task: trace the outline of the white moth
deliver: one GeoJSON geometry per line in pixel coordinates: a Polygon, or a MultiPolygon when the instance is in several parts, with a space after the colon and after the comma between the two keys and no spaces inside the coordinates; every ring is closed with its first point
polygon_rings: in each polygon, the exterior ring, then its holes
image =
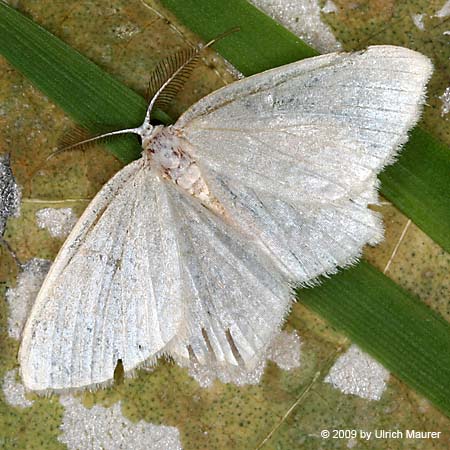
{"type": "Polygon", "coordinates": [[[121,359],[125,372],[153,362],[164,353],[178,361],[251,367],[258,362],[273,337],[279,331],[293,298],[292,286],[313,284],[319,275],[330,274],[356,261],[364,244],[377,244],[383,237],[382,219],[366,206],[377,201],[377,173],[392,162],[419,117],[426,84],[433,70],[430,61],[419,53],[395,46],[376,46],[357,53],[335,53],[300,61],[243,79],[208,95],[186,111],[172,127],[152,126],[149,120],[152,107],[173,86],[172,81],[190,64],[188,57],[155,94],[142,127],[112,133],[137,133],[142,139],[142,158],[126,166],[105,185],[90,204],[61,249],[39,293],[23,333],[19,357],[24,384],[28,389],[44,392],[93,387],[111,382],[117,362],[121,359]]]}

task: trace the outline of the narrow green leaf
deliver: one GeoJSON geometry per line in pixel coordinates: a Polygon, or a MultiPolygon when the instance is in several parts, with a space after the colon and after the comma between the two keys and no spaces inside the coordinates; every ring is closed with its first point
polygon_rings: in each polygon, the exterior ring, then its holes
{"type": "MultiPolygon", "coordinates": [[[[161,0],[160,2],[191,30],[199,35],[202,39],[207,40],[221,32],[239,25],[242,30],[219,43],[215,48],[230,62],[245,75],[249,75],[318,54],[296,37],[245,0],[229,0],[225,2],[218,0],[161,0]]],[[[422,130],[416,129],[411,135],[396,164],[388,168],[381,177],[382,183],[381,192],[428,235],[446,250],[450,252],[450,184],[448,180],[450,171],[450,152],[447,147],[422,130]]]]}
{"type": "MultiPolygon", "coordinates": [[[[416,302],[378,272],[364,264],[332,278],[319,288],[301,291],[300,295],[306,304],[314,303],[323,315],[327,317],[348,333],[362,346],[377,356],[395,373],[430,399],[445,412],[449,413],[448,404],[442,398],[446,386],[450,385],[444,357],[439,358],[437,353],[448,353],[449,331],[433,312],[416,302]],[[411,367],[411,354],[399,352],[395,357],[389,354],[393,348],[410,349],[416,336],[425,336],[418,341],[430,358],[417,357],[417,368],[411,367]],[[394,334],[395,325],[391,327],[390,341],[375,348],[373,343],[381,339],[384,318],[397,317],[399,331],[403,325],[405,332],[394,334]],[[365,327],[355,327],[355,319],[365,320],[362,314],[370,308],[377,313],[378,320],[367,322],[365,327]],[[413,305],[408,312],[401,306],[405,304],[413,305]],[[381,352],[384,347],[390,347],[388,353],[381,352]]],[[[80,123],[88,126],[94,122],[124,126],[135,125],[141,121],[146,106],[144,100],[103,72],[99,68],[53,36],[0,1],[0,52],[50,98],[80,123]]],[[[267,55],[252,50],[254,43],[246,44],[229,52],[235,57],[241,53],[246,55],[247,73],[251,72],[252,58],[259,60],[257,71],[268,64],[278,65],[274,62],[280,54],[289,61],[314,53],[277,24],[273,33],[270,19],[243,17],[240,24],[243,30],[242,35],[250,35],[255,39],[264,39],[271,54],[267,55]],[[272,38],[261,37],[260,26],[264,30],[262,34],[269,36],[280,36],[290,42],[284,50],[282,45],[272,43],[272,38]],[[293,48],[300,45],[298,52],[293,48]]],[[[112,152],[125,162],[139,156],[139,147],[122,143],[112,148],[112,152]]],[[[243,15],[248,6],[237,9],[237,0],[226,3],[226,8],[243,15]]],[[[214,4],[215,17],[223,16],[220,2],[196,2],[214,4]]],[[[212,26],[209,37],[221,31],[206,15],[204,21],[212,26]]],[[[189,1],[175,2],[196,9],[195,2],[189,1]]],[[[233,22],[225,24],[224,30],[237,25],[233,22]]],[[[229,38],[236,39],[237,33],[229,38]]],[[[226,45],[227,39],[220,44],[226,45]]]]}
{"type": "MultiPolygon", "coordinates": [[[[380,272],[363,262],[356,267],[346,270],[326,281],[319,287],[298,291],[301,301],[320,314],[376,358],[401,379],[428,398],[446,414],[450,416],[450,325],[422,303],[409,295],[380,272]]],[[[218,0],[161,0],[162,4],[177,16],[179,20],[205,40],[209,39],[219,31],[238,25],[242,25],[242,31],[223,41],[217,48],[219,52],[244,74],[248,75],[299,59],[311,56],[313,52],[288,32],[280,34],[278,25],[244,0],[232,0],[225,2],[218,0]],[[298,52],[293,49],[298,44],[298,52]]],[[[450,234],[448,226],[450,222],[450,184],[447,177],[450,172],[450,152],[439,142],[421,129],[416,127],[397,162],[382,174],[382,193],[437,242],[450,251],[450,234]]]]}
{"type": "Polygon", "coordinates": [[[384,196],[393,203],[418,226],[447,251],[450,251],[450,149],[425,131],[417,127],[412,131],[409,142],[396,163],[386,168],[380,175],[382,186],[381,190],[384,196]]]}
{"type": "MultiPolygon", "coordinates": [[[[4,3],[0,1],[0,53],[38,88],[58,105],[79,124],[95,132],[98,125],[103,125],[121,128],[140,125],[145,115],[147,103],[143,98],[110,76],[93,63],[60,40],[21,14],[4,3]]],[[[140,156],[141,148],[134,136],[123,136],[107,144],[110,151],[122,162],[128,163],[140,156]]],[[[160,112],[155,114],[155,118],[165,123],[169,120],[168,116],[160,112]]]]}
{"type": "Polygon", "coordinates": [[[409,294],[366,262],[362,262],[356,267],[342,271],[314,289],[302,289],[297,292],[300,301],[329,321],[332,325],[344,332],[357,344],[371,354],[394,374],[431,401],[450,417],[450,324],[420,301],[409,294]]]}
{"type": "Polygon", "coordinates": [[[313,49],[285,28],[261,12],[245,0],[231,0],[226,2],[202,0],[163,0],[159,2],[176,15],[179,20],[196,33],[205,41],[207,41],[228,30],[239,27],[239,32],[233,34],[215,44],[214,49],[216,50],[246,76],[261,72],[268,69],[309,57],[317,56],[318,52],[313,49]]]}

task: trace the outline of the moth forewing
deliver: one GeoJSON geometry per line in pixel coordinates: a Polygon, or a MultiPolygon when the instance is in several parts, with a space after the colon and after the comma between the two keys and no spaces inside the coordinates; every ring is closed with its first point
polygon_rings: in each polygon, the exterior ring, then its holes
{"type": "Polygon", "coordinates": [[[412,50],[390,46],[376,46],[357,53],[334,53],[289,64],[239,81],[216,91],[201,100],[180,117],[175,126],[192,147],[207,183],[230,215],[237,220],[242,230],[255,238],[265,250],[269,251],[280,270],[296,282],[308,284],[320,275],[331,273],[355,261],[366,243],[374,244],[381,241],[383,230],[380,218],[366,206],[377,202],[378,172],[387,164],[392,163],[402,144],[406,142],[409,130],[418,120],[425,97],[425,87],[433,68],[428,58],[412,50]]]}
{"type": "Polygon", "coordinates": [[[172,221],[164,186],[158,176],[141,159],[125,167],[102,188],[84,213],[61,249],[39,293],[24,330],[19,356],[24,384],[29,389],[38,391],[75,389],[108,383],[113,379],[114,369],[119,358],[127,372],[155,357],[177,333],[184,311],[180,299],[179,268],[172,228],[164,226],[172,221]],[[171,278],[171,284],[160,278],[162,273],[171,278]]]}

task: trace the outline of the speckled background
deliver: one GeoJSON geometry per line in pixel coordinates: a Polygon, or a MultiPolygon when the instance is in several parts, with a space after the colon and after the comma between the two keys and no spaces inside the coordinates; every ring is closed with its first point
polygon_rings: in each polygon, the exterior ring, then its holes
{"type": "MultiPolygon", "coordinates": [[[[302,343],[300,368],[285,372],[270,362],[260,385],[239,387],[218,382],[205,390],[181,368],[163,361],[152,371],[138,371],[137,376],[109,389],[78,396],[87,409],[95,405],[109,407],[120,402],[121,413],[137,431],[139,421],[177,427],[183,449],[256,449],[268,437],[263,449],[337,449],[341,448],[400,449],[450,449],[450,420],[394,377],[390,377],[380,401],[374,401],[346,394],[322,381],[335,360],[351,343],[333,330],[321,319],[297,303],[286,325],[287,331],[298,330],[302,343]],[[446,432],[439,440],[373,440],[368,443],[346,439],[320,439],[320,430],[333,428],[373,430],[378,429],[413,429],[446,432]]],[[[38,226],[35,215],[41,208],[72,208],[78,216],[99,189],[122,165],[100,147],[85,153],[69,152],[43,163],[58,139],[71,125],[71,120],[0,57],[0,153],[11,152],[11,165],[23,195],[20,216],[8,220],[5,237],[21,261],[37,258],[53,259],[63,241],[38,226]]],[[[144,94],[149,73],[159,59],[197,40],[155,2],[148,0],[46,1],[29,0],[9,2],[137,92],[144,94]]],[[[442,96],[450,81],[450,36],[444,34],[450,27],[450,17],[435,17],[445,2],[441,0],[396,1],[392,0],[335,0],[336,11],[321,14],[322,22],[327,24],[344,49],[359,49],[369,44],[392,43],[420,50],[432,58],[437,70],[430,83],[428,104],[422,122],[425,129],[450,145],[450,114],[442,115],[442,96]],[[423,14],[424,31],[417,27],[413,20],[416,14],[423,14]]],[[[387,237],[384,243],[366,252],[366,257],[379,269],[449,319],[449,256],[388,202],[377,208],[383,212],[387,237]]],[[[0,393],[0,449],[46,449],[67,448],[59,439],[64,409],[57,396],[44,398],[28,395],[33,404],[24,408],[11,406],[0,393]]],[[[175,116],[204,95],[233,79],[220,58],[210,51],[169,112],[175,116]]],[[[10,371],[17,368],[18,342],[7,335],[7,303],[1,300],[0,307],[0,380],[10,371]]],[[[10,254],[0,247],[0,296],[4,298],[7,288],[15,288],[18,269],[10,254]]],[[[139,448],[130,441],[112,448],[139,448]]]]}

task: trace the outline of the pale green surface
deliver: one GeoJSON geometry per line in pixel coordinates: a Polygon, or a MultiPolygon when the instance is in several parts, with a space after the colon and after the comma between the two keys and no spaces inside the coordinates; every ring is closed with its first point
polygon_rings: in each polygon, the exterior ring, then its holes
{"type": "MultiPolygon", "coordinates": [[[[371,402],[342,394],[321,382],[321,375],[311,384],[319,370],[323,375],[340,350],[349,343],[328,327],[322,320],[299,305],[295,305],[287,326],[297,328],[304,342],[302,368],[286,373],[270,364],[261,385],[243,388],[216,383],[211,389],[203,390],[181,369],[164,362],[153,372],[140,372],[137,378],[125,381],[125,385],[83,396],[86,406],[96,402],[108,405],[122,398],[123,413],[132,420],[144,419],[151,422],[177,426],[181,432],[184,449],[253,449],[262,441],[307,388],[307,393],[264,448],[271,449],[319,449],[346,448],[347,441],[324,441],[318,437],[322,428],[395,429],[414,428],[429,431],[449,431],[450,421],[398,381],[391,378],[388,389],[380,402],[371,402]]],[[[88,154],[66,154],[46,164],[38,174],[33,174],[55,143],[60,133],[70,125],[69,120],[2,60],[0,64],[0,103],[6,114],[0,115],[0,152],[11,151],[14,172],[24,189],[24,197],[45,200],[82,199],[91,198],[100,187],[121,165],[100,148],[88,154]]],[[[167,23],[138,1],[116,1],[112,4],[68,1],[27,1],[24,10],[29,16],[138,92],[144,93],[147,75],[157,60],[185,45],[179,34],[167,23]],[[130,23],[142,30],[130,37],[119,38],[114,30],[130,23]]],[[[450,143],[449,121],[439,117],[437,96],[444,91],[446,63],[442,43],[443,26],[427,26],[428,31],[421,35],[411,22],[410,12],[436,11],[425,7],[429,4],[440,6],[444,2],[397,2],[371,2],[371,8],[362,3],[351,2],[360,6],[326,18],[336,25],[338,38],[351,49],[367,45],[366,38],[386,27],[379,36],[379,42],[400,43],[412,47],[411,38],[417,47],[434,58],[439,72],[432,81],[429,102],[433,107],[425,113],[425,126],[433,133],[450,143]],[[389,28],[393,20],[397,38],[389,28]],[[437,38],[430,44],[431,35],[437,38]]],[[[449,256],[411,224],[387,273],[394,280],[416,294],[448,318],[448,280],[449,256]]],[[[20,410],[0,402],[0,448],[41,449],[65,448],[56,440],[62,409],[56,397],[36,401],[32,408],[20,410]]],[[[53,258],[62,242],[37,229],[34,217],[36,204],[24,203],[21,218],[10,220],[6,237],[23,261],[33,257],[53,258]]],[[[387,239],[382,245],[370,251],[369,258],[382,271],[391,255],[408,220],[389,205],[380,207],[385,217],[387,239]]],[[[196,73],[172,111],[174,115],[205,94],[223,84],[215,72],[204,67],[196,73]]],[[[448,433],[443,439],[432,441],[375,441],[355,448],[386,449],[446,449],[450,447],[448,433]]],[[[19,344],[5,335],[6,306],[1,302],[0,375],[18,365],[15,356],[19,344]]],[[[11,259],[1,250],[0,280],[14,286],[16,269],[11,259]]],[[[223,74],[221,63],[214,59],[209,62],[223,74]]],[[[81,200],[74,208],[79,213],[88,202],[81,200]]],[[[2,283],[0,293],[2,297],[5,289],[2,283]]],[[[351,3],[334,1],[342,5],[351,3]]]]}

